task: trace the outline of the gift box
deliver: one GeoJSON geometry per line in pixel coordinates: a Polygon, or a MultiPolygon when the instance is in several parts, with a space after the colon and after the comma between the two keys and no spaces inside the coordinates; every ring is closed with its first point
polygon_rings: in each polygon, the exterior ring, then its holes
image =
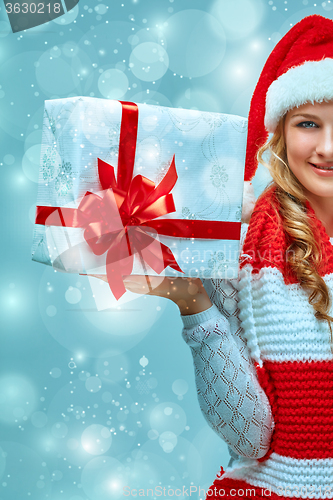
{"type": "Polygon", "coordinates": [[[236,278],[238,274],[239,247],[247,128],[247,119],[237,116],[85,97],[76,97],[45,101],[37,207],[32,253],[33,260],[52,266],[59,271],[87,274],[106,274],[112,291],[117,299],[125,292],[122,277],[129,274],[140,274],[210,278],[236,278]]]}

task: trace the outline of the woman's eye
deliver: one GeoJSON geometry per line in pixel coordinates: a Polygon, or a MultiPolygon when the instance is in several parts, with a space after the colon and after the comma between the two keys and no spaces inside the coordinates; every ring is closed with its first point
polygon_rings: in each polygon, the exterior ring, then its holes
{"type": "Polygon", "coordinates": [[[298,127],[307,128],[313,128],[317,127],[316,123],[315,123],[311,121],[304,121],[302,122],[297,125],[298,127]]]}

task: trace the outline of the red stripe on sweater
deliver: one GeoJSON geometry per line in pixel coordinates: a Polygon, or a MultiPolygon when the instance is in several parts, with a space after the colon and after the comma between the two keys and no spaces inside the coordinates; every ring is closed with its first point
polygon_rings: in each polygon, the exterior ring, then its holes
{"type": "Polygon", "coordinates": [[[273,451],[280,455],[298,459],[318,459],[333,458],[333,361],[313,362],[266,362],[263,368],[257,367],[259,380],[269,399],[275,423],[275,427],[269,452],[260,461],[266,460],[273,451]]]}

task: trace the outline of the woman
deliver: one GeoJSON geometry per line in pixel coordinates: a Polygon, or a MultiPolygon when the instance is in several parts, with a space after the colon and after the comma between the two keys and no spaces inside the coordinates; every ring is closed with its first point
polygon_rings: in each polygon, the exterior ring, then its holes
{"type": "MultiPolygon", "coordinates": [[[[268,167],[274,179],[258,199],[248,227],[240,261],[239,280],[206,280],[203,286],[200,280],[167,278],[157,286],[149,293],[169,298],[178,305],[184,322],[183,337],[192,350],[200,406],[208,422],[228,444],[232,457],[227,470],[216,479],[207,496],[212,499],[251,497],[333,498],[333,350],[331,304],[333,282],[333,22],[320,16],[309,16],[293,27],[279,42],[267,60],[251,101],[245,174],[245,181],[249,182],[256,172],[256,155],[263,163],[263,153],[270,152],[268,167]],[[265,145],[269,132],[273,133],[271,140],[265,145]]],[[[128,277],[126,286],[133,291],[145,293],[144,277],[128,277]]]]}

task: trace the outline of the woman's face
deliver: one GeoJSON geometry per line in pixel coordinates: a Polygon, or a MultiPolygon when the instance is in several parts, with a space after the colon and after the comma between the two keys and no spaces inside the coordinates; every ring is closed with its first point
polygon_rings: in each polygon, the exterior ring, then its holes
{"type": "Polygon", "coordinates": [[[292,109],[287,113],[284,128],[288,161],[290,168],[304,188],[305,193],[310,201],[313,199],[333,197],[333,101],[310,104],[305,104],[297,108],[292,109]]]}

